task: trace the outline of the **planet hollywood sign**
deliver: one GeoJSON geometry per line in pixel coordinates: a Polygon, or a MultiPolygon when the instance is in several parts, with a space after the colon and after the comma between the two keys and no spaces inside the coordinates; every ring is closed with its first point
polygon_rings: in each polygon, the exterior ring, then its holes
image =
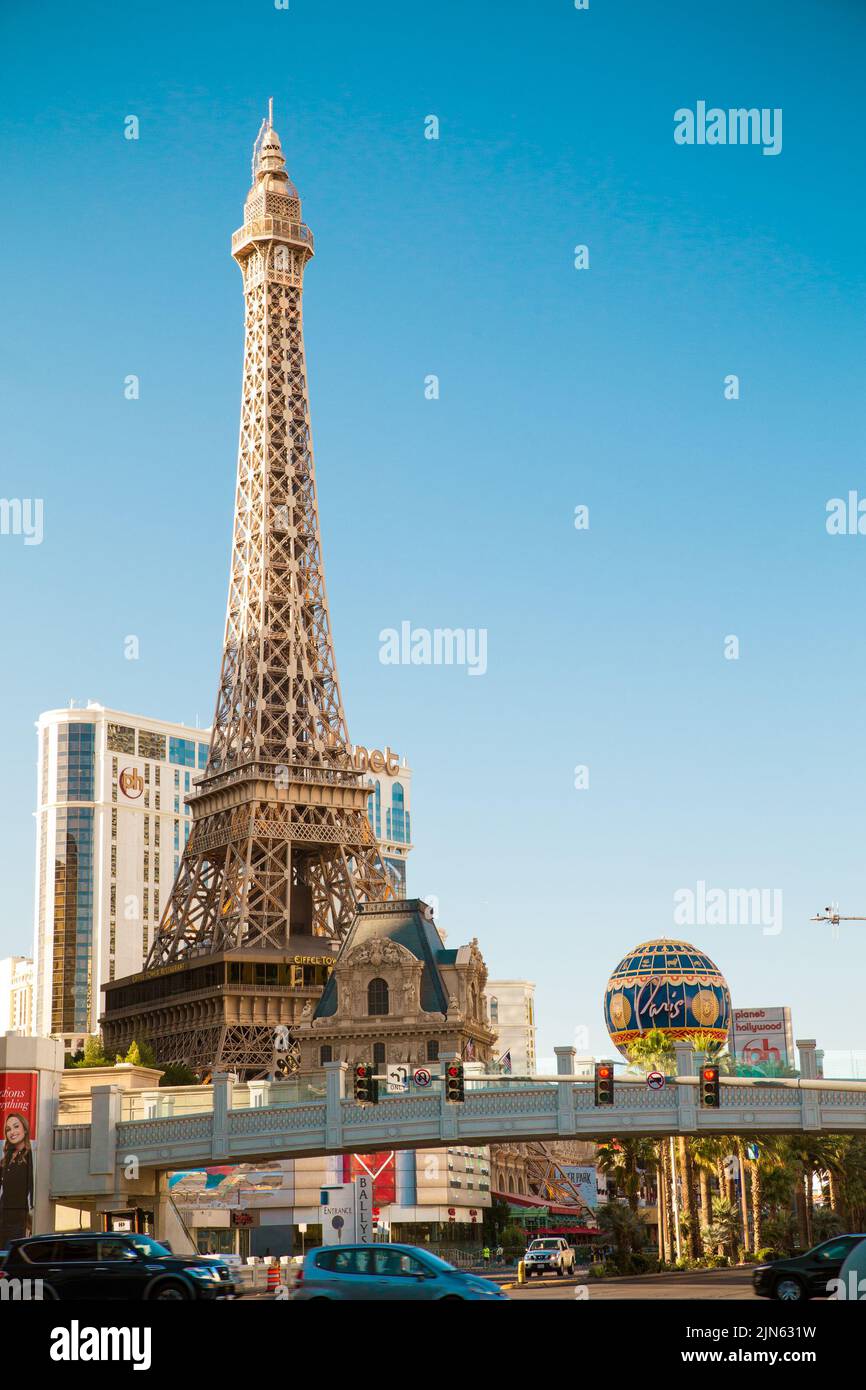
{"type": "MultiPolygon", "coordinates": [[[[387,744],[384,751],[375,748],[369,749],[362,745],[348,745],[347,751],[351,759],[353,768],[359,772],[370,772],[395,776],[399,772],[400,764],[399,755],[393,752],[387,744]]],[[[328,746],[332,749],[338,746],[336,737],[331,735],[328,740],[328,746]]]]}

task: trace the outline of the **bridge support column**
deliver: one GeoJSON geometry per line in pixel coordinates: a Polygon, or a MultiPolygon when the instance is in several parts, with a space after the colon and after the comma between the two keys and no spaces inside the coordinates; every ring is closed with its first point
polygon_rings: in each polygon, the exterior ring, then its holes
{"type": "Polygon", "coordinates": [[[324,1065],[326,1076],[326,1144],[329,1150],[338,1150],[342,1148],[343,1136],[342,1103],[345,1097],[345,1080],[349,1064],[342,1061],[333,1061],[324,1065]]]}
{"type": "MultiPolygon", "coordinates": [[[[682,1134],[695,1132],[698,1126],[697,1113],[698,1087],[689,1085],[676,1085],[678,1131],[682,1134]]],[[[695,1054],[690,1044],[682,1042],[675,1042],[675,1057],[676,1073],[678,1077],[691,1077],[696,1075],[697,1065],[695,1054]]]]}
{"type": "Polygon", "coordinates": [[[111,1179],[111,1183],[104,1185],[113,1192],[117,1165],[117,1125],[121,1117],[121,1100],[123,1091],[116,1085],[93,1086],[91,1093],[91,1141],[89,1157],[89,1171],[92,1176],[111,1179]]]}
{"type": "Polygon", "coordinates": [[[222,1161],[230,1156],[230,1141],[228,1119],[231,1097],[231,1087],[234,1077],[227,1073],[214,1073],[212,1078],[213,1096],[213,1120],[211,1154],[214,1161],[222,1161]]]}
{"type": "MultiPolygon", "coordinates": [[[[801,1123],[804,1131],[813,1131],[821,1128],[819,1092],[812,1089],[804,1089],[799,1092],[801,1105],[801,1123]]],[[[812,1039],[797,1040],[796,1044],[799,1054],[801,1079],[818,1080],[817,1051],[816,1040],[812,1039]]]]}
{"type": "Polygon", "coordinates": [[[557,1133],[561,1136],[574,1136],[576,1128],[576,1121],[574,1087],[573,1081],[557,1083],[557,1133]]]}
{"type": "Polygon", "coordinates": [[[815,1039],[797,1039],[796,1044],[799,1054],[801,1079],[818,1079],[817,1058],[817,1045],[815,1039]]]}

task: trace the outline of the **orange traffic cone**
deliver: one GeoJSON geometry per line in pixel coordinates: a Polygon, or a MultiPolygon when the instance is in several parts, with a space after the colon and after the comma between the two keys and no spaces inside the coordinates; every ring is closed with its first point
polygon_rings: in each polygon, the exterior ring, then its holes
{"type": "Polygon", "coordinates": [[[280,1286],[280,1268],[278,1260],[274,1259],[269,1266],[267,1272],[267,1289],[269,1292],[274,1291],[280,1286]]]}

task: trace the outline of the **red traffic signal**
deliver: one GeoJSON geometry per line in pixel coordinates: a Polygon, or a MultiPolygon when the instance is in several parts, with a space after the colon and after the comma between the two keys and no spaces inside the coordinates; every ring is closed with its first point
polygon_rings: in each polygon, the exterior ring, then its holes
{"type": "Polygon", "coordinates": [[[611,1107],[614,1103],[614,1076],[612,1063],[606,1061],[595,1063],[594,1071],[595,1104],[599,1106],[606,1105],[611,1107]]]}
{"type": "Polygon", "coordinates": [[[718,1109],[720,1105],[720,1093],[719,1070],[718,1066],[708,1065],[702,1068],[700,1082],[700,1100],[703,1107],[718,1109]]]}
{"type": "Polygon", "coordinates": [[[374,1067],[367,1063],[360,1063],[355,1067],[354,1086],[354,1095],[356,1102],[364,1104],[376,1104],[378,1100],[378,1084],[374,1076],[374,1067]]]}
{"type": "Polygon", "coordinates": [[[463,1102],[465,1098],[464,1077],[463,1063],[454,1061],[448,1064],[445,1072],[446,1086],[446,1100],[450,1102],[463,1102]]]}

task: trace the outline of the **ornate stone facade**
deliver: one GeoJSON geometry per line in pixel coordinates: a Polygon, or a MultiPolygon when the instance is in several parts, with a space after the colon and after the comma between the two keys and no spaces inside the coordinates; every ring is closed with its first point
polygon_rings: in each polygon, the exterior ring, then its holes
{"type": "Polygon", "coordinates": [[[447,949],[434,924],[431,909],[419,900],[400,900],[361,906],[321,999],[312,1016],[301,1021],[296,1030],[300,1051],[300,1072],[315,1072],[328,1061],[371,1061],[379,1065],[424,1065],[451,1054],[483,1064],[491,1060],[495,1036],[488,1021],[484,990],[488,974],[476,939],[459,949],[447,949]]]}

